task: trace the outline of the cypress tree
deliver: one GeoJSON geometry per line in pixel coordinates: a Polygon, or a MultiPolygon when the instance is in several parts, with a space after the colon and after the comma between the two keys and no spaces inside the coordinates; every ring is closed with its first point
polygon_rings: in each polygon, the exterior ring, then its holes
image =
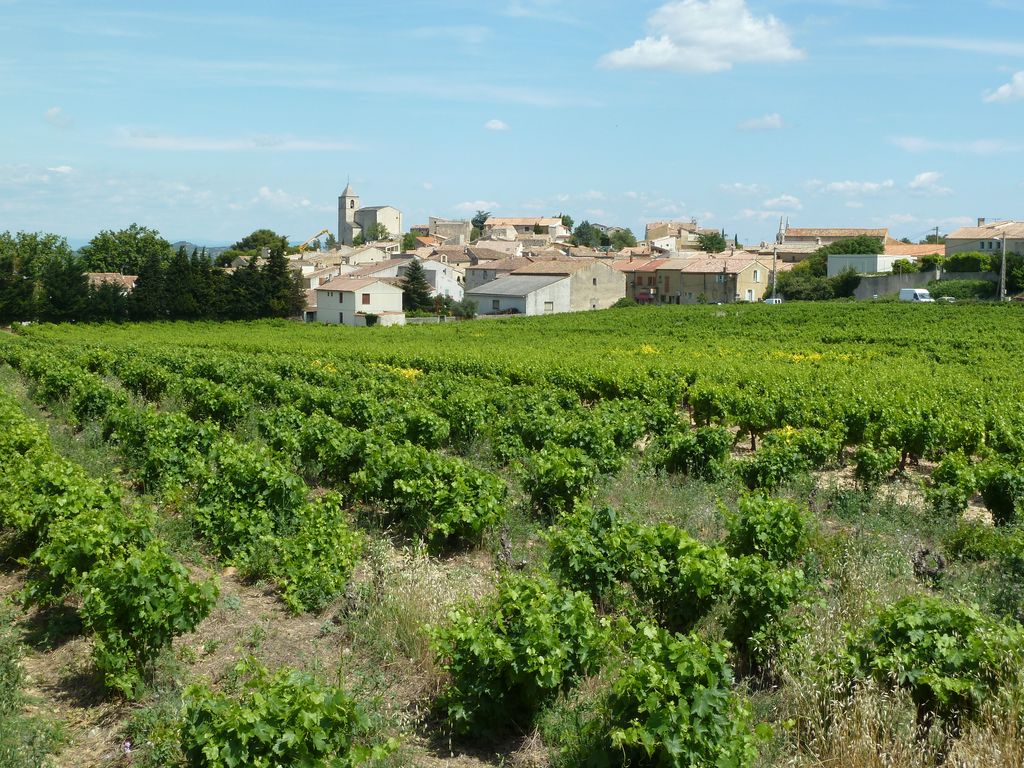
{"type": "Polygon", "coordinates": [[[433,300],[431,296],[431,288],[427,280],[425,270],[418,259],[414,258],[406,269],[402,287],[404,291],[403,298],[403,308],[407,311],[427,311],[433,307],[433,300]]]}

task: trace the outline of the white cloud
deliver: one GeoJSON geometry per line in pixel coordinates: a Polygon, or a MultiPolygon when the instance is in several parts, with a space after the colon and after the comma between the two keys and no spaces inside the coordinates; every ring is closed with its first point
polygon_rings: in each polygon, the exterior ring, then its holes
{"type": "Polygon", "coordinates": [[[429,191],[433,190],[434,185],[431,181],[425,181],[420,184],[424,190],[429,191]]]}
{"type": "Polygon", "coordinates": [[[826,183],[818,181],[812,181],[807,184],[810,188],[828,193],[839,194],[875,194],[882,191],[894,188],[895,183],[891,178],[880,182],[845,180],[826,183]]]}
{"type": "Polygon", "coordinates": [[[1024,56],[1024,44],[1008,41],[978,38],[960,38],[917,36],[878,36],[865,39],[866,43],[873,46],[904,49],[909,48],[919,48],[1007,56],[1024,56]]]}
{"type": "Polygon", "coordinates": [[[778,197],[764,201],[763,205],[767,208],[782,210],[802,210],[802,204],[800,199],[790,194],[783,194],[778,197]]]}
{"type": "Polygon", "coordinates": [[[785,127],[785,122],[779,113],[771,113],[763,116],[749,119],[738,124],[739,129],[745,131],[757,131],[778,130],[785,127]]]}
{"type": "Polygon", "coordinates": [[[999,102],[1006,102],[1024,99],[1024,71],[1018,71],[1012,77],[1009,83],[1003,84],[993,91],[988,92],[984,95],[983,100],[988,103],[999,102]]]}
{"type": "Polygon", "coordinates": [[[121,132],[117,142],[119,146],[136,149],[163,151],[227,152],[238,151],[311,151],[322,152],[355,150],[356,146],[348,143],[326,140],[310,140],[284,136],[263,136],[222,138],[195,136],[178,136],[137,129],[129,129],[121,132]]]}
{"type": "Polygon", "coordinates": [[[908,224],[917,222],[918,218],[912,214],[891,214],[883,220],[898,224],[908,224]]]}
{"type": "Polygon", "coordinates": [[[487,130],[494,131],[505,131],[509,130],[509,126],[503,121],[499,119],[490,119],[484,126],[487,130]]]}
{"type": "Polygon", "coordinates": [[[307,208],[312,205],[311,201],[305,197],[292,195],[280,189],[273,190],[267,186],[261,186],[258,191],[256,197],[252,199],[251,203],[264,203],[275,207],[288,209],[301,208],[307,208]]]}
{"type": "Polygon", "coordinates": [[[951,141],[937,140],[910,136],[912,137],[895,137],[890,140],[894,145],[906,151],[914,153],[933,152],[943,152],[961,154],[988,155],[1020,152],[1024,145],[1000,139],[984,139],[951,141]]]}
{"type": "Polygon", "coordinates": [[[724,191],[739,194],[750,195],[763,193],[764,189],[761,185],[755,184],[749,184],[736,182],[731,184],[722,184],[718,187],[724,191]]]}
{"type": "Polygon", "coordinates": [[[939,181],[942,177],[941,173],[933,171],[918,173],[908,185],[909,189],[928,195],[941,196],[952,194],[953,190],[948,187],[940,185],[939,181]]]}
{"type": "Polygon", "coordinates": [[[605,199],[605,193],[595,190],[590,190],[580,195],[581,199],[593,201],[605,199]]]}
{"type": "Polygon", "coordinates": [[[52,126],[63,129],[69,128],[73,125],[73,121],[60,106],[55,106],[48,109],[44,112],[44,119],[52,126]]]}
{"type": "Polygon", "coordinates": [[[857,201],[849,201],[845,203],[845,207],[852,209],[860,209],[864,207],[864,203],[857,201]]]}
{"type": "Polygon", "coordinates": [[[782,23],[773,16],[755,17],[743,0],[676,0],[663,5],[652,13],[647,22],[648,35],[627,48],[613,51],[602,57],[601,65],[612,68],[643,68],[705,73],[731,69],[736,64],[755,62],[782,62],[803,59],[804,53],[793,46],[782,23]]]}
{"type": "Polygon", "coordinates": [[[515,18],[523,18],[557,22],[567,24],[577,24],[577,19],[563,9],[561,0],[511,0],[502,12],[503,15],[515,18]]]}
{"type": "Polygon", "coordinates": [[[488,211],[500,208],[499,203],[492,201],[477,200],[473,201],[462,202],[454,206],[455,210],[470,212],[475,212],[479,210],[488,211]]]}
{"type": "Polygon", "coordinates": [[[785,215],[785,212],[778,210],[765,210],[745,209],[740,212],[741,218],[750,219],[754,219],[762,221],[773,219],[777,219],[785,215]]]}
{"type": "Polygon", "coordinates": [[[74,169],[68,165],[61,165],[59,166],[47,168],[48,171],[55,173],[64,175],[73,173],[74,169]]]}

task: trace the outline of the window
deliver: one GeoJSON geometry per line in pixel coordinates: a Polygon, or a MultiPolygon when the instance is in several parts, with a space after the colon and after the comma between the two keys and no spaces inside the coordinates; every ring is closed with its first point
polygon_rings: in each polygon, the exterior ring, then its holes
{"type": "Polygon", "coordinates": [[[760,271],[755,269],[753,273],[753,282],[755,283],[759,283],[760,281],[760,271]]]}
{"type": "Polygon", "coordinates": [[[344,324],[344,313],[339,313],[339,323],[344,324]]]}
{"type": "Polygon", "coordinates": [[[553,313],[554,309],[554,305],[553,301],[544,301],[544,313],[553,313]]]}
{"type": "Polygon", "coordinates": [[[595,287],[597,284],[597,279],[596,277],[592,279],[592,283],[595,287]]]}
{"type": "Polygon", "coordinates": [[[495,299],[493,300],[492,301],[492,310],[496,311],[500,310],[500,301],[499,299],[495,299]]]}
{"type": "Polygon", "coordinates": [[[727,281],[725,281],[726,275],[724,274],[716,274],[716,277],[715,282],[719,284],[723,284],[727,281]]]}
{"type": "Polygon", "coordinates": [[[350,200],[349,204],[349,208],[352,209],[354,209],[355,202],[354,200],[350,200]]]}
{"type": "Polygon", "coordinates": [[[363,293],[361,296],[361,301],[362,305],[369,305],[371,302],[371,295],[368,293],[363,293]]]}

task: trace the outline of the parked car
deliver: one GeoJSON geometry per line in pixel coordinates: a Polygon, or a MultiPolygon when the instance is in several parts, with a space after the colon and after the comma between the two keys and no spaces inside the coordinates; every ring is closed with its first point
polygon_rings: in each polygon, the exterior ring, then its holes
{"type": "Polygon", "coordinates": [[[899,301],[912,302],[925,302],[934,303],[934,300],[927,289],[915,288],[901,288],[899,294],[899,301]]]}
{"type": "Polygon", "coordinates": [[[780,297],[770,297],[764,299],[762,303],[771,304],[779,304],[783,303],[783,299],[780,297]]]}
{"type": "Polygon", "coordinates": [[[937,299],[938,302],[955,303],[957,298],[951,296],[942,296],[937,299]]]}

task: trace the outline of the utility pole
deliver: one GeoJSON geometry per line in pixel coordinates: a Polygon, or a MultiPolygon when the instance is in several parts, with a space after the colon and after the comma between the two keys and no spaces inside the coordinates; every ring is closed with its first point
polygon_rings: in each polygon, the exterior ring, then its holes
{"type": "Polygon", "coordinates": [[[1000,302],[1004,301],[1005,297],[1006,269],[1006,261],[1007,257],[1006,248],[1006,234],[1004,230],[1002,239],[1000,272],[999,279],[999,292],[998,297],[1000,302]]]}
{"type": "Polygon", "coordinates": [[[935,244],[939,244],[939,232],[940,230],[938,226],[934,227],[935,233],[935,244]]]}

